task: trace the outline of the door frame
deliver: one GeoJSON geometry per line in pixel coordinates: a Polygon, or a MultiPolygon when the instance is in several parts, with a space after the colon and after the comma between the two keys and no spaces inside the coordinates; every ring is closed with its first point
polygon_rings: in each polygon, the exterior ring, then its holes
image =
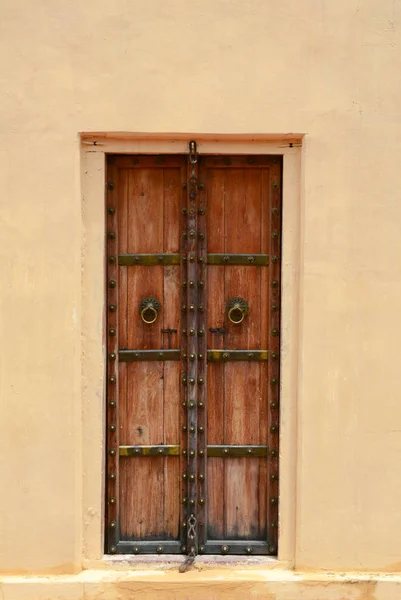
{"type": "MultiPolygon", "coordinates": [[[[298,427],[297,402],[299,383],[298,371],[300,342],[300,286],[302,263],[303,218],[301,186],[301,161],[302,135],[263,136],[205,135],[195,133],[178,135],[112,134],[81,134],[82,233],[82,293],[81,297],[82,413],[83,471],[86,475],[81,483],[83,489],[83,544],[84,566],[94,566],[103,560],[104,543],[105,429],[105,376],[106,344],[104,311],[105,293],[105,209],[106,155],[110,153],[131,154],[162,153],[187,154],[190,139],[197,139],[200,154],[262,154],[283,156],[282,278],[280,378],[281,411],[280,416],[280,466],[278,559],[266,558],[266,562],[280,563],[280,567],[291,567],[295,560],[296,508],[298,446],[297,437],[298,427]]],[[[108,561],[117,557],[107,557],[108,561]]]]}

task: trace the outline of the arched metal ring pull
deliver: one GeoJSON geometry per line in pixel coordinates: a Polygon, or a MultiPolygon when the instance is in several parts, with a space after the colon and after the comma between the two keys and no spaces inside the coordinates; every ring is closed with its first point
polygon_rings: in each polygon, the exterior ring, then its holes
{"type": "Polygon", "coordinates": [[[161,304],[156,298],[152,297],[142,299],[140,303],[139,308],[141,318],[144,323],[149,325],[154,323],[157,319],[161,308],[161,304]]]}
{"type": "Polygon", "coordinates": [[[236,297],[230,299],[227,303],[227,310],[228,318],[232,324],[240,324],[244,319],[247,315],[249,310],[249,306],[247,302],[244,298],[240,297],[236,297]]]}

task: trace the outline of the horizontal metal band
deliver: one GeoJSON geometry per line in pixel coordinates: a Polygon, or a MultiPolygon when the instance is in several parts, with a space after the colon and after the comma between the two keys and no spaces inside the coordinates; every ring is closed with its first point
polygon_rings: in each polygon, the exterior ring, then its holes
{"type": "Polygon", "coordinates": [[[168,253],[166,254],[122,254],[118,256],[118,264],[124,266],[136,266],[140,265],[147,266],[155,266],[160,265],[164,266],[169,265],[180,265],[180,254],[176,253],[168,253]]]}
{"type": "Polygon", "coordinates": [[[121,541],[117,543],[115,553],[122,554],[182,554],[182,544],[178,541],[164,541],[158,541],[121,541]]]}
{"type": "Polygon", "coordinates": [[[271,555],[276,553],[276,549],[274,545],[264,541],[230,540],[215,540],[211,541],[207,541],[202,550],[202,554],[212,554],[235,555],[271,555]]]}
{"type": "Polygon", "coordinates": [[[243,361],[264,361],[268,360],[268,350],[207,350],[207,360],[211,362],[243,361]]]}
{"type": "Polygon", "coordinates": [[[142,445],[140,446],[119,446],[119,455],[129,457],[151,457],[174,456],[180,456],[180,445],[142,445]]]}
{"type": "Polygon", "coordinates": [[[208,445],[207,448],[207,457],[221,457],[225,458],[240,457],[267,457],[268,453],[268,450],[267,446],[257,445],[208,445]]]}
{"type": "Polygon", "coordinates": [[[119,361],[122,362],[150,361],[177,361],[181,359],[181,354],[179,349],[171,350],[158,349],[154,350],[119,350],[119,361]]]}
{"type": "Polygon", "coordinates": [[[207,263],[214,265],[234,265],[263,266],[267,266],[269,263],[269,255],[265,254],[229,254],[211,253],[207,253],[207,263]]]}

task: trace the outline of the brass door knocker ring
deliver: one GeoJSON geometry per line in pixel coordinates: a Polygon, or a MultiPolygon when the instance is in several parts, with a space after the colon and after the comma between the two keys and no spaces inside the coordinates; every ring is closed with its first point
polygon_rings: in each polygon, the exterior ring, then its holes
{"type": "Polygon", "coordinates": [[[232,324],[240,324],[248,314],[249,307],[247,302],[244,298],[240,297],[234,297],[229,300],[226,305],[228,318],[232,324]]]}
{"type": "Polygon", "coordinates": [[[157,320],[159,312],[161,308],[161,304],[156,298],[152,297],[148,297],[141,300],[139,307],[140,314],[142,321],[146,324],[153,324],[157,320]]]}

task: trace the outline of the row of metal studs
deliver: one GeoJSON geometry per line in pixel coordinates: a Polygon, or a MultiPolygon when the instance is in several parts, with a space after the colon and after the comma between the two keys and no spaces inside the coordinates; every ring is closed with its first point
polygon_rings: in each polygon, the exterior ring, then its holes
{"type": "Polygon", "coordinates": [[[280,337],[280,269],[281,223],[281,164],[275,159],[270,169],[269,192],[271,214],[270,215],[271,230],[270,247],[271,265],[269,271],[269,281],[270,331],[269,340],[270,358],[268,369],[269,386],[268,395],[270,403],[270,414],[268,436],[269,459],[268,464],[269,489],[268,508],[269,538],[269,553],[273,554],[277,552],[278,528],[278,465],[279,449],[278,445],[279,437],[279,367],[280,337]]]}
{"type": "Polygon", "coordinates": [[[108,169],[107,198],[107,254],[108,258],[107,275],[107,301],[109,309],[107,316],[107,349],[108,353],[107,370],[107,402],[108,408],[107,431],[107,517],[108,529],[107,544],[109,553],[115,553],[118,539],[118,498],[119,494],[118,471],[119,424],[118,403],[118,365],[117,361],[118,351],[118,313],[117,309],[118,289],[118,264],[117,215],[116,211],[117,193],[113,179],[115,179],[115,168],[109,165],[108,169]]]}

